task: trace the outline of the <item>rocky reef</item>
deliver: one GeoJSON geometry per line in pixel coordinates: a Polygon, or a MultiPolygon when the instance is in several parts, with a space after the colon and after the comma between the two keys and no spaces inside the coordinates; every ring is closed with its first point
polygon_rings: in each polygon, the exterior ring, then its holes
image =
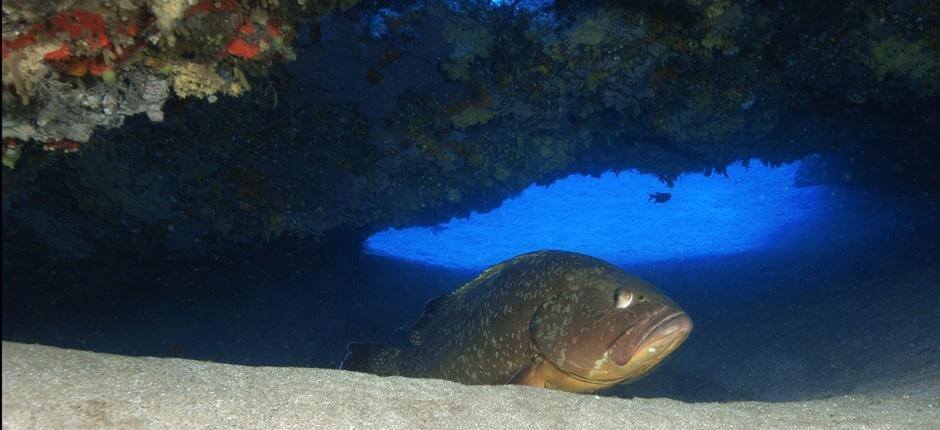
{"type": "Polygon", "coordinates": [[[10,0],[3,3],[3,267],[28,259],[68,262],[104,255],[191,257],[220,256],[282,240],[354,242],[386,227],[435,223],[476,210],[487,210],[534,182],[545,183],[574,172],[591,173],[632,168],[657,174],[668,184],[682,172],[722,173],[733,160],[757,158],[774,165],[820,152],[841,168],[838,180],[848,183],[887,182],[930,192],[940,186],[934,167],[940,153],[940,7],[932,2],[874,0],[809,6],[795,1],[702,0],[621,2],[534,1],[178,0],[10,0]]]}

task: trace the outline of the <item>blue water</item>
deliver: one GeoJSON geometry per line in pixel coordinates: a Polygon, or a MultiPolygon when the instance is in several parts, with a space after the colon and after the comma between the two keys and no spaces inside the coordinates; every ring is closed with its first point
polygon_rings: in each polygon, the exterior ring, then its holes
{"type": "Polygon", "coordinates": [[[654,176],[631,171],[604,174],[600,178],[573,174],[548,186],[531,186],[517,197],[505,201],[502,206],[488,213],[477,213],[436,226],[388,230],[374,235],[365,244],[366,251],[435,265],[471,269],[480,269],[521,253],[541,249],[560,249],[586,253],[620,265],[733,254],[793,245],[816,246],[832,235],[845,236],[843,230],[854,224],[852,235],[880,230],[886,222],[871,208],[860,208],[848,191],[829,186],[793,187],[798,162],[772,169],[755,160],[745,166],[739,163],[728,168],[728,176],[693,174],[682,175],[670,190],[654,176]],[[655,192],[669,192],[673,196],[668,202],[660,204],[649,202],[648,195],[655,192]]]}

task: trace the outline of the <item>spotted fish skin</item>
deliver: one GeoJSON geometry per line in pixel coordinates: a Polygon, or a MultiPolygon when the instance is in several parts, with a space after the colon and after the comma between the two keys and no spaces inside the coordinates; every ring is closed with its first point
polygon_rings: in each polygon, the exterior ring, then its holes
{"type": "Polygon", "coordinates": [[[618,367],[606,362],[613,344],[636,346],[621,335],[635,330],[638,335],[649,332],[640,329],[665,314],[682,310],[652,286],[601,260],[581,254],[558,251],[540,251],[521,255],[493,266],[454,292],[431,301],[415,329],[410,346],[402,349],[352,345],[342,368],[379,374],[445,379],[466,384],[503,384],[525,371],[534,372],[536,382],[524,383],[574,391],[593,391],[628,379],[591,366],[618,367]],[[616,292],[628,290],[644,300],[632,309],[617,309],[614,302],[616,292]],[[536,366],[543,361],[554,376],[542,378],[546,371],[536,366]],[[605,381],[596,385],[590,379],[599,376],[605,381]],[[558,378],[574,380],[558,382],[558,378]]]}

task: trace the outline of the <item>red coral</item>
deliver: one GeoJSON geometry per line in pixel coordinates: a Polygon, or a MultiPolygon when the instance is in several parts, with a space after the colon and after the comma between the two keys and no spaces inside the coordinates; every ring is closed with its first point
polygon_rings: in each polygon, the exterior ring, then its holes
{"type": "Polygon", "coordinates": [[[246,59],[251,59],[257,57],[260,53],[261,50],[258,44],[248,42],[241,38],[234,38],[227,44],[226,51],[231,55],[246,59]]]}
{"type": "Polygon", "coordinates": [[[86,40],[90,48],[102,48],[106,47],[110,45],[110,40],[105,33],[98,33],[97,34],[88,36],[86,40]]]}
{"type": "Polygon", "coordinates": [[[84,38],[90,48],[102,48],[108,46],[110,42],[105,29],[104,19],[101,14],[94,13],[81,9],[77,9],[70,11],[65,11],[57,13],[50,21],[49,35],[54,36],[65,31],[72,40],[84,38]]]}
{"type": "Polygon", "coordinates": [[[88,72],[88,65],[86,60],[81,59],[77,59],[69,62],[60,70],[68,75],[78,77],[85,76],[88,72]]]}
{"type": "Polygon", "coordinates": [[[130,37],[135,38],[139,35],[140,31],[140,27],[135,24],[128,24],[120,27],[121,31],[130,37]]]}
{"type": "Polygon", "coordinates": [[[112,70],[112,67],[105,64],[97,59],[89,59],[87,63],[88,65],[88,71],[94,76],[100,76],[107,71],[112,70]]]}
{"type": "Polygon", "coordinates": [[[43,58],[48,61],[63,61],[69,59],[71,55],[69,46],[63,41],[60,48],[49,52],[44,54],[43,58]]]}
{"type": "Polygon", "coordinates": [[[284,24],[279,20],[271,19],[266,22],[266,31],[269,36],[274,39],[282,37],[282,33],[279,27],[284,24]]]}
{"type": "Polygon", "coordinates": [[[280,42],[284,35],[281,29],[284,21],[274,18],[270,19],[265,22],[263,32],[260,25],[249,22],[247,17],[243,17],[243,23],[237,27],[236,31],[237,35],[234,39],[230,40],[226,47],[226,52],[230,55],[246,59],[255,59],[261,52],[261,47],[263,43],[280,42]]]}
{"type": "Polygon", "coordinates": [[[18,50],[35,43],[35,28],[11,40],[5,39],[2,40],[2,59],[8,59],[9,55],[18,50]]]}
{"type": "Polygon", "coordinates": [[[73,153],[79,151],[80,144],[76,141],[64,139],[58,140],[50,139],[44,143],[43,150],[48,151],[60,151],[66,153],[73,153]]]}
{"type": "Polygon", "coordinates": [[[255,31],[254,26],[246,20],[237,28],[237,32],[243,34],[253,34],[255,31]]]}
{"type": "MultiPolygon", "coordinates": [[[[60,47],[43,55],[44,60],[61,73],[72,76],[81,77],[90,73],[96,76],[104,75],[126,60],[147,42],[141,36],[155,23],[155,16],[145,13],[139,16],[129,16],[121,19],[127,21],[114,23],[112,31],[132,37],[131,44],[124,44],[120,50],[114,46],[108,34],[107,22],[114,17],[83,9],[59,11],[44,21],[33,24],[28,30],[14,38],[2,40],[2,52],[4,61],[16,51],[34,44],[39,40],[46,41],[61,42],[60,47]],[[106,65],[103,61],[105,57],[103,50],[110,50],[110,62],[106,65]]],[[[220,2],[222,8],[234,7],[234,0],[220,2]]]]}
{"type": "Polygon", "coordinates": [[[101,57],[94,57],[90,58],[67,58],[62,61],[51,63],[60,72],[70,76],[81,77],[89,73],[94,76],[101,76],[105,73],[113,70],[113,66],[107,64],[102,61],[101,57]]]}

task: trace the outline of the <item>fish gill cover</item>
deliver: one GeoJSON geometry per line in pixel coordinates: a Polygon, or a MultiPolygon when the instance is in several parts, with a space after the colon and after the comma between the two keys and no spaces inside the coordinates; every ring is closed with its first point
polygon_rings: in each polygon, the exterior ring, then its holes
{"type": "MultiPolygon", "coordinates": [[[[539,249],[561,249],[585,253],[622,265],[730,254],[782,247],[795,241],[817,242],[823,227],[828,231],[848,213],[859,209],[857,205],[845,206],[851,193],[829,185],[797,186],[798,161],[775,169],[753,161],[730,166],[725,175],[688,174],[680,176],[671,190],[654,176],[628,171],[617,174],[608,172],[596,177],[573,175],[547,186],[532,186],[491,212],[478,213],[435,226],[392,229],[374,235],[365,242],[368,251],[437,265],[476,269],[485,267],[515,255],[539,249]],[[666,192],[672,197],[660,204],[649,195],[666,192]]],[[[857,218],[868,216],[857,212],[857,218]]]]}

